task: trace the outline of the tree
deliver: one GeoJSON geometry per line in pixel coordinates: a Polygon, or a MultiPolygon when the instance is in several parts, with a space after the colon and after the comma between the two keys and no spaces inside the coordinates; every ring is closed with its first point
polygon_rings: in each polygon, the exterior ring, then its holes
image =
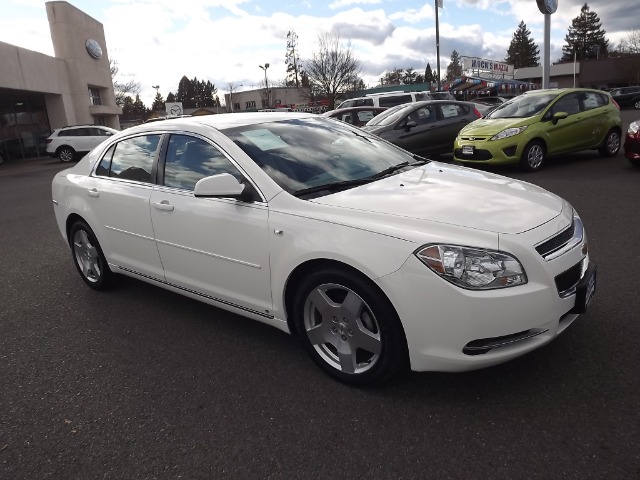
{"type": "Polygon", "coordinates": [[[216,106],[216,101],[214,97],[217,92],[217,88],[209,81],[199,81],[196,77],[189,79],[186,75],[181,78],[178,86],[178,90],[175,96],[175,102],[182,102],[184,108],[199,108],[216,106]]]}
{"type": "Polygon", "coordinates": [[[285,63],[287,66],[286,70],[287,74],[287,85],[291,86],[295,85],[298,89],[300,86],[300,61],[297,50],[298,37],[294,30],[290,30],[287,35],[287,49],[285,59],[285,63]]]}
{"type": "Polygon", "coordinates": [[[460,57],[457,51],[454,49],[451,55],[450,62],[447,68],[445,77],[445,81],[452,81],[456,78],[462,76],[462,66],[460,61],[460,57]]]}
{"type": "Polygon", "coordinates": [[[620,55],[636,54],[640,54],[640,30],[635,29],[628,33],[627,37],[621,40],[619,45],[616,52],[620,55]]]}
{"type": "Polygon", "coordinates": [[[514,68],[534,67],[539,65],[539,48],[530,36],[531,32],[522,20],[513,35],[511,43],[507,51],[506,63],[514,65],[514,68]]]}
{"type": "Polygon", "coordinates": [[[424,78],[424,82],[429,82],[429,83],[433,82],[437,82],[436,73],[431,70],[430,64],[427,64],[427,66],[425,70],[424,78]]]}
{"type": "Polygon", "coordinates": [[[311,89],[311,95],[319,94],[326,95],[330,109],[333,109],[338,94],[342,93],[352,79],[361,74],[361,67],[354,55],[350,42],[344,47],[340,42],[339,36],[328,34],[318,36],[318,50],[314,52],[312,58],[305,62],[305,71],[308,76],[311,89]]]}
{"type": "Polygon", "coordinates": [[[573,19],[565,39],[566,44],[563,48],[563,54],[561,61],[567,62],[573,61],[575,56],[576,60],[595,59],[608,56],[608,41],[605,37],[605,30],[602,29],[602,25],[598,15],[590,9],[587,3],[582,6],[580,15],[573,19]]]}
{"type": "Polygon", "coordinates": [[[416,83],[416,80],[417,74],[412,67],[405,69],[402,75],[402,80],[404,84],[412,84],[416,83]]]}
{"type": "Polygon", "coordinates": [[[140,83],[132,79],[128,81],[120,81],[118,75],[119,71],[118,62],[114,59],[110,59],[110,69],[114,92],[116,105],[120,107],[124,107],[126,97],[133,95],[138,95],[140,92],[140,83]]]}
{"type": "Polygon", "coordinates": [[[386,85],[400,85],[402,81],[403,73],[403,69],[395,68],[385,73],[385,75],[383,78],[383,83],[386,85]]]}
{"type": "Polygon", "coordinates": [[[177,102],[174,94],[172,93],[174,92],[169,92],[169,94],[167,96],[166,102],[171,103],[177,102]]]}
{"type": "Polygon", "coordinates": [[[162,95],[158,92],[157,93],[154,99],[151,109],[152,111],[165,110],[165,101],[162,95]]]}

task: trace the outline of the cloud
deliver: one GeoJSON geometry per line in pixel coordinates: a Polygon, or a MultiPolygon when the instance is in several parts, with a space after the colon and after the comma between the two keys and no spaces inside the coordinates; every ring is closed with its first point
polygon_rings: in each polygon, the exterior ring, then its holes
{"type": "Polygon", "coordinates": [[[360,4],[370,5],[375,4],[380,4],[382,0],[337,0],[327,5],[331,9],[339,9],[353,5],[360,4]]]}

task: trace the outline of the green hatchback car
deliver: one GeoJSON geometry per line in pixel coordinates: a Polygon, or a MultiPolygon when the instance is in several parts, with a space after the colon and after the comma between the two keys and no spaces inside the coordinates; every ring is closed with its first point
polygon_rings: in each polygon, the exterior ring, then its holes
{"type": "Polygon", "coordinates": [[[567,89],[550,89],[529,91],[499,106],[484,117],[463,127],[454,141],[454,160],[470,164],[519,164],[524,170],[533,171],[540,169],[549,156],[589,149],[598,149],[601,155],[613,158],[621,147],[621,119],[619,107],[608,93],[600,90],[571,88],[567,89]]]}

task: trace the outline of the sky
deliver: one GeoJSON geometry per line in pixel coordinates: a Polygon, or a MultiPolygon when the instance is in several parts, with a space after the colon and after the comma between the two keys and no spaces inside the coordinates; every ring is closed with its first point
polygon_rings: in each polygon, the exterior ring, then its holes
{"type": "MultiPolygon", "coordinates": [[[[412,68],[421,74],[428,64],[436,71],[436,41],[435,0],[278,0],[71,0],[70,3],[103,24],[109,57],[118,63],[120,81],[136,80],[141,85],[140,97],[147,106],[151,106],[158,84],[164,99],[170,91],[176,93],[179,80],[184,75],[210,81],[216,86],[221,102],[232,87],[234,92],[259,88],[264,79],[264,72],[259,66],[269,62],[267,73],[269,83],[284,81],[286,74],[285,56],[287,32],[294,30],[298,38],[298,50],[301,60],[310,59],[317,48],[319,36],[327,33],[338,36],[345,47],[349,44],[362,68],[361,76],[367,86],[374,87],[387,70],[412,68]]],[[[443,78],[454,48],[460,55],[499,61],[504,61],[508,47],[520,21],[524,22],[543,53],[544,17],[539,11],[535,0],[443,0],[443,8],[439,9],[440,65],[443,78]]],[[[51,55],[53,51],[44,0],[0,0],[0,41],[51,55]]],[[[640,0],[594,0],[588,5],[600,18],[610,45],[617,44],[634,30],[640,29],[640,0]]],[[[564,39],[573,18],[578,16],[585,0],[558,0],[558,11],[551,16],[550,58],[553,63],[561,57],[564,39]]]]}

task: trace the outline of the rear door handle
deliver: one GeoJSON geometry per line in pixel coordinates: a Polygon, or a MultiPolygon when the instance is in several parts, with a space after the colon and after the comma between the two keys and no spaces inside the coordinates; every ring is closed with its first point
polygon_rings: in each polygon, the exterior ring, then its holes
{"type": "Polygon", "coordinates": [[[96,188],[93,188],[87,191],[88,196],[93,197],[99,197],[100,193],[99,192],[96,188]]]}
{"type": "Polygon", "coordinates": [[[174,206],[170,204],[167,200],[164,200],[158,203],[153,203],[154,207],[159,210],[166,211],[172,211],[174,210],[174,206]]]}

